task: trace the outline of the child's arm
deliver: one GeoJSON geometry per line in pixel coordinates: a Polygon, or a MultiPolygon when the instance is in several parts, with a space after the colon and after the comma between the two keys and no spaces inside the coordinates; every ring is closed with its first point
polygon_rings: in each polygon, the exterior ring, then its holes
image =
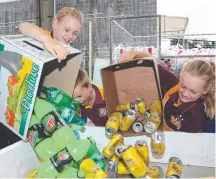
{"type": "Polygon", "coordinates": [[[19,30],[22,34],[30,37],[33,38],[38,41],[42,43],[45,48],[50,52],[57,58],[60,60],[61,60],[65,59],[68,54],[68,51],[62,45],[52,38],[49,34],[44,31],[46,30],[44,30],[32,23],[26,22],[24,22],[18,25],[19,30]]]}
{"type": "Polygon", "coordinates": [[[139,58],[148,57],[152,56],[150,54],[144,51],[140,52],[142,51],[128,51],[130,52],[123,53],[120,57],[119,62],[123,62],[133,60],[139,58]]]}

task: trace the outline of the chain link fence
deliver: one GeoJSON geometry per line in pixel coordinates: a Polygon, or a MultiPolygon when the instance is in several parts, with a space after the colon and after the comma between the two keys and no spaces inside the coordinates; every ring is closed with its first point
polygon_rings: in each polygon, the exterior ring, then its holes
{"type": "Polygon", "coordinates": [[[0,35],[12,35],[18,33],[17,29],[17,25],[22,22],[25,21],[34,22],[35,17],[36,5],[36,1],[34,0],[19,0],[21,1],[17,1],[0,3],[0,35]]]}

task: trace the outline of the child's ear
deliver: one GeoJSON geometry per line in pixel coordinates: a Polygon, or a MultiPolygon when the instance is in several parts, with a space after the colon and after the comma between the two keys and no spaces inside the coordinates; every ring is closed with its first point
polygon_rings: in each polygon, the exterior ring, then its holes
{"type": "Polygon", "coordinates": [[[92,84],[90,83],[88,83],[88,88],[91,89],[92,88],[92,84]]]}
{"type": "Polygon", "coordinates": [[[56,29],[58,24],[58,20],[56,19],[55,18],[52,22],[52,29],[56,29]]]}

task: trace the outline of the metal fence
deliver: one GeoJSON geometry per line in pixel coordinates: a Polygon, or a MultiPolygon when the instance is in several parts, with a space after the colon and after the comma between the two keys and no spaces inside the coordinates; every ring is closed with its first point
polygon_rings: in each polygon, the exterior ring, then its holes
{"type": "Polygon", "coordinates": [[[161,41],[160,32],[158,36],[158,32],[160,31],[160,16],[133,16],[135,17],[130,17],[112,18],[110,21],[110,40],[110,58],[114,63],[119,57],[120,53],[122,53],[121,49],[122,50],[133,50],[131,49],[140,50],[138,49],[143,50],[143,48],[152,47],[150,48],[154,49],[153,53],[154,56],[160,56],[160,51],[155,49],[160,49],[161,43],[160,45],[161,41]]]}
{"type": "Polygon", "coordinates": [[[36,4],[35,0],[19,0],[21,1],[17,1],[0,3],[0,35],[12,35],[17,33],[17,25],[22,22],[25,21],[34,22],[36,8],[36,4]]]}

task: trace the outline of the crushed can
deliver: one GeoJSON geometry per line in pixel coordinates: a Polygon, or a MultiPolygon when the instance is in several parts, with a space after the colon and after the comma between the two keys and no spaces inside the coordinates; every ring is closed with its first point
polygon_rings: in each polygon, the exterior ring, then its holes
{"type": "Polygon", "coordinates": [[[103,155],[108,159],[112,158],[114,156],[115,152],[115,148],[118,144],[123,143],[123,139],[124,140],[122,136],[120,134],[116,133],[117,134],[114,134],[109,143],[102,151],[103,155]]]}
{"type": "Polygon", "coordinates": [[[145,176],[147,172],[147,168],[145,163],[142,159],[140,155],[136,149],[133,146],[129,145],[131,146],[124,147],[124,151],[121,154],[121,156],[128,169],[134,177],[139,178],[143,177],[145,176]]]}
{"type": "Polygon", "coordinates": [[[161,174],[161,168],[157,166],[150,166],[152,167],[148,167],[147,176],[152,179],[160,178],[161,174]]]}
{"type": "Polygon", "coordinates": [[[149,163],[149,151],[147,143],[145,140],[137,140],[135,143],[134,148],[135,146],[135,148],[139,153],[142,157],[146,165],[149,163]]]}
{"type": "Polygon", "coordinates": [[[117,178],[118,176],[118,166],[117,161],[113,160],[108,160],[106,164],[106,172],[109,178],[117,178]]]}
{"type": "Polygon", "coordinates": [[[107,122],[105,126],[105,134],[107,138],[111,138],[114,134],[116,134],[119,129],[120,125],[120,123],[121,123],[123,119],[123,115],[119,112],[116,112],[112,113],[110,117],[109,117],[107,122]]]}
{"type": "Polygon", "coordinates": [[[132,109],[129,109],[126,113],[123,119],[123,121],[120,125],[120,130],[123,132],[128,131],[131,127],[134,122],[135,122],[136,118],[136,111],[132,109]]]}
{"type": "Polygon", "coordinates": [[[171,157],[169,160],[169,163],[168,168],[166,174],[166,178],[180,178],[182,173],[182,165],[183,165],[181,160],[179,158],[175,157],[171,157]]]}
{"type": "Polygon", "coordinates": [[[150,108],[150,114],[161,114],[162,112],[162,108],[161,101],[157,99],[156,99],[152,101],[150,108]]]}
{"type": "Polygon", "coordinates": [[[118,163],[118,174],[121,175],[131,174],[131,173],[124,163],[122,161],[118,161],[117,165],[118,163]]]}
{"type": "Polygon", "coordinates": [[[135,102],[136,106],[137,106],[138,110],[142,116],[145,112],[146,110],[146,105],[143,98],[137,98],[135,102]]]}
{"type": "Polygon", "coordinates": [[[156,159],[160,159],[164,156],[166,147],[165,146],[165,136],[163,132],[161,131],[157,131],[153,133],[151,139],[151,146],[152,156],[156,159]]]}
{"type": "Polygon", "coordinates": [[[117,105],[116,110],[117,112],[128,111],[130,109],[134,109],[135,111],[136,106],[134,102],[128,102],[130,103],[122,104],[117,105]]]}
{"type": "Polygon", "coordinates": [[[103,171],[92,159],[88,158],[84,159],[80,164],[80,170],[83,170],[85,173],[85,178],[106,178],[108,177],[106,173],[106,172],[103,171]]]}
{"type": "Polygon", "coordinates": [[[134,122],[132,126],[133,131],[137,133],[144,131],[144,127],[142,122],[134,122]]]}
{"type": "Polygon", "coordinates": [[[154,114],[156,115],[152,115],[149,117],[144,125],[144,129],[147,133],[151,134],[155,132],[159,127],[161,123],[161,119],[160,115],[154,114]]]}

